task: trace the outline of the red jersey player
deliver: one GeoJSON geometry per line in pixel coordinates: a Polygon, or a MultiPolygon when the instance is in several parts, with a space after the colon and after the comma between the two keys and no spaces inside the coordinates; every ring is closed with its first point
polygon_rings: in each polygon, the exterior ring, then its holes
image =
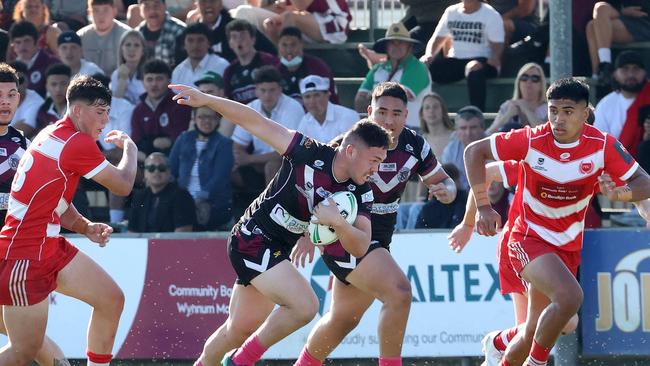
{"type": "Polygon", "coordinates": [[[124,300],[122,292],[106,272],[88,257],[59,235],[59,229],[63,227],[84,235],[101,246],[105,245],[112,231],[109,225],[91,222],[79,214],[71,203],[80,176],[95,180],[117,195],[126,195],[131,191],[135,177],[137,148],[128,135],[118,131],[110,131],[105,140],[124,150],[122,158],[117,167],[107,162],[95,142],[107,123],[111,99],[110,91],[96,80],[86,76],[74,79],[67,90],[68,113],[65,118],[47,127],[38,134],[21,159],[12,184],[5,224],[0,233],[0,297],[6,329],[11,342],[0,351],[0,365],[25,365],[33,360],[42,345],[46,327],[50,292],[55,290],[90,304],[93,309],[88,331],[88,366],[108,365],[112,357],[111,352],[124,300]]]}
{"type": "Polygon", "coordinates": [[[528,285],[529,312],[523,328],[509,344],[500,365],[546,365],[550,351],[566,324],[576,313],[582,302],[583,293],[575,277],[580,260],[585,213],[597,186],[610,200],[627,201],[639,201],[650,197],[650,179],[616,139],[587,124],[589,92],[588,86],[576,78],[555,81],[547,91],[550,121],[533,129],[527,128],[494,135],[471,144],[465,151],[466,169],[478,209],[477,228],[480,234],[495,235],[500,216],[490,207],[485,188],[485,162],[491,159],[520,161],[522,165],[517,193],[521,195],[520,214],[513,223],[508,243],[508,255],[513,268],[528,285]],[[624,186],[616,187],[610,175],[626,182],[624,186]]]}

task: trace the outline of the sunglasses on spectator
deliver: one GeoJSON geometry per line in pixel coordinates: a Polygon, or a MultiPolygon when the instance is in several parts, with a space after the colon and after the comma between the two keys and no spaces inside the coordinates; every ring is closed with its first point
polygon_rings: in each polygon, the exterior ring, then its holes
{"type": "Polygon", "coordinates": [[[155,172],[157,170],[160,172],[166,172],[168,168],[167,167],[166,165],[162,164],[158,165],[153,164],[149,165],[146,165],[144,166],[145,170],[151,173],[155,172]]]}
{"type": "Polygon", "coordinates": [[[530,80],[531,82],[536,83],[540,82],[541,81],[541,77],[538,75],[534,75],[522,74],[519,80],[525,82],[530,80]]]}

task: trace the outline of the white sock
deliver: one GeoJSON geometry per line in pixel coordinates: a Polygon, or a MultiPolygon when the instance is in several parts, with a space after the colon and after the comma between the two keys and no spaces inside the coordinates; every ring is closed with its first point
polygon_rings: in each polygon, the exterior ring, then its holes
{"type": "Polygon", "coordinates": [[[110,222],[114,223],[118,223],[122,221],[124,218],[124,216],[125,210],[111,209],[109,210],[110,222]]]}
{"type": "Polygon", "coordinates": [[[110,366],[110,363],[96,363],[89,360],[88,359],[87,366],[110,366]]]}
{"type": "Polygon", "coordinates": [[[603,63],[601,62],[611,63],[612,60],[611,55],[611,49],[609,48],[599,48],[598,51],[598,56],[601,63],[603,63]]]}

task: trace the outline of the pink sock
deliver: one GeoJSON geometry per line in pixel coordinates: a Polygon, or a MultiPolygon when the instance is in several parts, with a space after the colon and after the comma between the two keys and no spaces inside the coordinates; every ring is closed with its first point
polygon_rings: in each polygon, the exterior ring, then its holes
{"type": "Polygon", "coordinates": [[[543,366],[547,365],[547,363],[552,347],[547,348],[538,344],[534,338],[533,342],[528,360],[527,365],[534,366],[543,366]]]}
{"type": "Polygon", "coordinates": [[[301,352],[299,357],[294,366],[322,366],[323,362],[310,354],[306,346],[305,346],[301,352]]]}
{"type": "Polygon", "coordinates": [[[258,337],[254,334],[246,340],[242,346],[236,351],[232,357],[232,361],[237,365],[244,366],[252,365],[260,359],[267,349],[260,342],[258,337]]]}
{"type": "Polygon", "coordinates": [[[384,357],[380,356],[379,359],[379,366],[402,366],[402,358],[400,357],[384,357]]]}
{"type": "Polygon", "coordinates": [[[493,343],[496,349],[502,352],[506,350],[507,346],[517,333],[519,328],[516,326],[502,331],[494,338],[493,343]]]}

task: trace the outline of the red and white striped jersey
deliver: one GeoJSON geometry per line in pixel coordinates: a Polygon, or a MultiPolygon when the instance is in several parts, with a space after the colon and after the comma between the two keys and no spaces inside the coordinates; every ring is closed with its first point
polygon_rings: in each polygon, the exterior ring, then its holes
{"type": "Polygon", "coordinates": [[[513,224],[513,232],[519,232],[525,235],[533,235],[566,251],[577,251],[581,249],[584,227],[584,218],[593,195],[598,189],[597,177],[605,171],[614,178],[624,181],[630,178],[638,168],[638,164],[616,139],[592,126],[585,124],[580,139],[573,143],[563,145],[554,139],[549,122],[532,129],[528,127],[506,133],[495,134],[490,137],[491,147],[494,157],[499,160],[517,160],[523,162],[520,173],[516,195],[521,194],[520,214],[513,224]]]}
{"type": "Polygon", "coordinates": [[[56,253],[55,238],[59,235],[60,227],[59,216],[68,209],[76,190],[79,178],[83,176],[90,179],[106,167],[108,163],[91,136],[76,130],[70,119],[66,118],[48,126],[37,135],[21,159],[12,184],[7,215],[4,226],[0,232],[0,258],[16,260],[20,259],[39,260],[45,259],[56,253]]]}

